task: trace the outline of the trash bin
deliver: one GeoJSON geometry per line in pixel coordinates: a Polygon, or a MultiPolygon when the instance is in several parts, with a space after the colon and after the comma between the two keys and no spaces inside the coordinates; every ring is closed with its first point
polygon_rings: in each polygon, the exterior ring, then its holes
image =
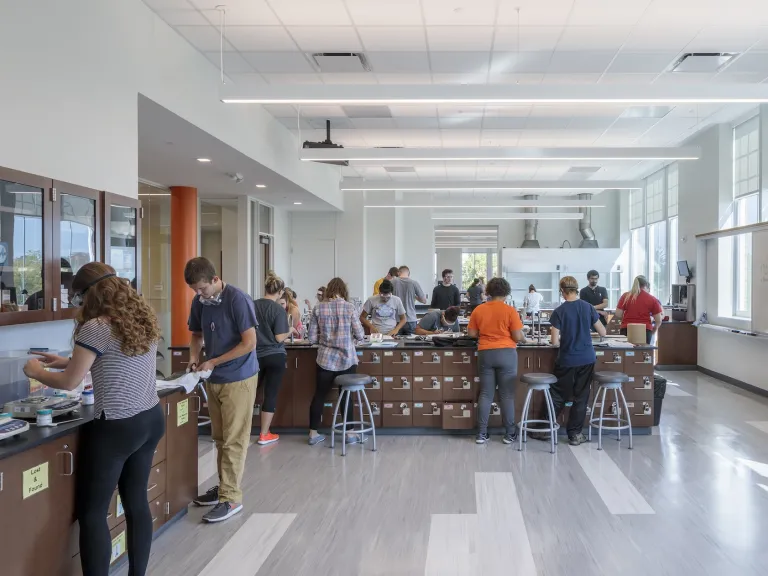
{"type": "Polygon", "coordinates": [[[654,374],[654,419],[653,426],[659,426],[660,418],[664,396],[666,391],[667,381],[665,378],[657,374],[654,374]]]}

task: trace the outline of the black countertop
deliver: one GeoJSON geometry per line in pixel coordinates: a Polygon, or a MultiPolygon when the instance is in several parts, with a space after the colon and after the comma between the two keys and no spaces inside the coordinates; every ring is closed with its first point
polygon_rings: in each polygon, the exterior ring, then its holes
{"type": "MultiPolygon", "coordinates": [[[[0,460],[10,457],[66,435],[93,420],[94,406],[80,406],[79,413],[82,419],[53,427],[38,427],[30,421],[30,427],[28,431],[0,441],[0,460]]],[[[159,398],[163,398],[184,389],[180,387],[175,389],[163,389],[158,391],[159,398]]]]}
{"type": "MultiPolygon", "coordinates": [[[[435,346],[431,341],[425,340],[398,340],[397,346],[379,346],[367,344],[357,346],[357,349],[369,349],[386,350],[428,348],[442,348],[451,349],[455,348],[473,350],[477,348],[464,346],[459,347],[443,346],[435,346]]],[[[605,346],[599,344],[595,344],[596,349],[624,349],[647,350],[657,349],[655,346],[645,345],[632,345],[626,342],[626,346],[620,348],[605,346]]],[[[306,343],[296,343],[292,344],[286,341],[285,346],[286,350],[317,349],[319,346],[306,343]]],[[[518,344],[518,348],[535,349],[558,349],[548,344],[539,344],[534,341],[530,343],[518,344]]],[[[174,349],[180,350],[189,349],[183,347],[175,347],[174,349]]]]}

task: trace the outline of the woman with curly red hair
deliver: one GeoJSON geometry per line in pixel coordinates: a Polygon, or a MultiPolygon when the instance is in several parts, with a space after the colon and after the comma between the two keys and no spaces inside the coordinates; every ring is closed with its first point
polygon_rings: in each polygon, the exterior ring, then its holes
{"type": "Polygon", "coordinates": [[[126,513],[128,542],[129,574],[143,576],[146,572],[152,540],[152,519],[146,492],[154,452],[165,430],[165,419],[156,390],[156,354],[160,331],[155,313],[128,281],[117,277],[114,269],[103,263],[93,262],[80,267],[72,282],[72,304],[79,308],[74,333],[74,349],[71,359],[43,353],[43,361],[29,360],[24,369],[25,374],[52,388],[72,391],[91,370],[95,400],[93,421],[85,425],[77,473],[77,516],[80,526],[80,554],[84,576],[107,576],[110,567],[111,543],[106,514],[116,485],[126,513]],[[47,372],[45,366],[64,370],[60,372],[47,372]]]}

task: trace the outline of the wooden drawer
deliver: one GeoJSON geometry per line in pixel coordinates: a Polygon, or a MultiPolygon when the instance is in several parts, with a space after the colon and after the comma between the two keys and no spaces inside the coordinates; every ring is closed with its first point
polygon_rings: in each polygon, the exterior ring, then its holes
{"type": "Polygon", "coordinates": [[[625,358],[624,365],[624,372],[629,375],[648,375],[653,376],[654,370],[654,358],[652,350],[642,351],[627,350],[624,354],[625,358]]]}
{"type": "Polygon", "coordinates": [[[476,404],[472,403],[444,403],[443,407],[442,428],[453,430],[470,430],[476,428],[476,404]]]}
{"type": "Polygon", "coordinates": [[[421,376],[442,375],[443,350],[415,350],[413,353],[413,374],[421,376]]]}
{"type": "Polygon", "coordinates": [[[479,377],[475,376],[443,376],[443,400],[453,402],[457,401],[474,402],[477,397],[479,385],[479,377]]]}
{"type": "Polygon", "coordinates": [[[439,375],[432,375],[418,376],[414,375],[413,380],[413,400],[421,402],[436,402],[440,403],[443,399],[443,376],[439,375]]]}
{"type": "Polygon", "coordinates": [[[383,373],[383,366],[382,355],[385,350],[358,350],[357,353],[358,360],[357,373],[381,376],[383,373]]]}
{"type": "Polygon", "coordinates": [[[412,391],[412,376],[392,375],[383,376],[383,402],[411,402],[413,398],[412,391]]]}
{"type": "Polygon", "coordinates": [[[151,468],[149,478],[147,489],[147,500],[151,502],[166,491],[166,462],[161,462],[161,463],[151,468]]]}
{"type": "Polygon", "coordinates": [[[383,374],[390,375],[402,375],[411,376],[413,373],[413,351],[409,350],[385,350],[383,353],[383,374]]]}
{"type": "MultiPolygon", "coordinates": [[[[377,402],[371,402],[369,398],[374,424],[376,428],[382,427],[382,422],[381,403],[377,402]]],[[[354,405],[354,420],[360,420],[360,406],[355,400],[354,405]]],[[[363,410],[364,418],[367,422],[371,419],[367,407],[363,400],[363,410]]]]}
{"type": "Polygon", "coordinates": [[[492,402],[489,417],[488,428],[498,428],[503,426],[500,404],[496,402],[492,402]]]}
{"type": "Polygon", "coordinates": [[[460,350],[449,350],[443,351],[443,374],[446,376],[474,376],[477,372],[477,365],[476,352],[473,350],[460,350]]]}
{"type": "Polygon", "coordinates": [[[372,382],[365,386],[365,391],[369,401],[375,401],[379,402],[383,399],[382,392],[382,379],[383,379],[381,375],[372,375],[372,382]]]}
{"type": "Polygon", "coordinates": [[[427,428],[442,428],[442,402],[413,402],[413,426],[427,428]]]}
{"type": "Polygon", "coordinates": [[[596,350],[596,358],[595,371],[605,371],[624,372],[624,359],[623,352],[619,350],[614,350],[609,349],[605,350],[596,350]]]}
{"type": "Polygon", "coordinates": [[[165,495],[162,494],[150,502],[150,508],[152,520],[153,532],[154,532],[164,525],[167,520],[166,509],[166,502],[165,495]]]}
{"type": "Polygon", "coordinates": [[[413,418],[412,414],[413,406],[412,402],[384,402],[382,408],[382,423],[384,428],[397,427],[413,427],[413,418]]]}
{"type": "Polygon", "coordinates": [[[152,463],[152,467],[158,464],[166,459],[167,443],[165,433],[160,440],[156,448],[154,453],[152,463]]]}

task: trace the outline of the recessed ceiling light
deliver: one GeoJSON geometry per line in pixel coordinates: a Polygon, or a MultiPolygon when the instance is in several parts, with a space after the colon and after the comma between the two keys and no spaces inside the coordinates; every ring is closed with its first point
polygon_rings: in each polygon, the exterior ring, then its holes
{"type": "Polygon", "coordinates": [[[300,205],[303,203],[301,202],[294,202],[294,205],[300,205]]]}
{"type": "Polygon", "coordinates": [[[255,187],[258,188],[266,188],[266,185],[262,184],[256,184],[255,187]]]}
{"type": "Polygon", "coordinates": [[[211,159],[207,158],[198,158],[197,161],[201,163],[207,163],[211,162],[211,159]]]}

